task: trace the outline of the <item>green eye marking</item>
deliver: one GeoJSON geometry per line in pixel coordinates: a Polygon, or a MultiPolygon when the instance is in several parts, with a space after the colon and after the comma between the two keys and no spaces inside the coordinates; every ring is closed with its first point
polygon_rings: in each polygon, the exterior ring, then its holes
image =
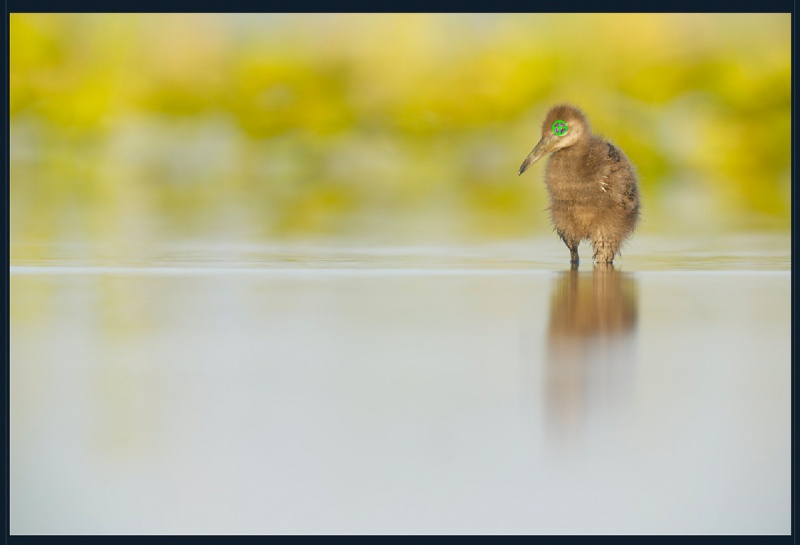
{"type": "Polygon", "coordinates": [[[552,128],[553,133],[558,136],[563,136],[568,132],[569,128],[566,122],[562,120],[558,120],[553,123],[552,128]]]}

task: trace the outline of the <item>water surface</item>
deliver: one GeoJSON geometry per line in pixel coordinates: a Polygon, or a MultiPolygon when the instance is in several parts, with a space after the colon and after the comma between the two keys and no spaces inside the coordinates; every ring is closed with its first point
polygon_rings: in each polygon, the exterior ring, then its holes
{"type": "Polygon", "coordinates": [[[576,272],[568,270],[566,250],[549,238],[500,244],[389,247],[359,243],[247,244],[176,243],[155,247],[99,250],[80,245],[11,247],[11,533],[755,533],[790,533],[790,259],[788,237],[743,236],[691,242],[643,237],[628,249],[615,270],[595,269],[586,260],[576,272]]]}

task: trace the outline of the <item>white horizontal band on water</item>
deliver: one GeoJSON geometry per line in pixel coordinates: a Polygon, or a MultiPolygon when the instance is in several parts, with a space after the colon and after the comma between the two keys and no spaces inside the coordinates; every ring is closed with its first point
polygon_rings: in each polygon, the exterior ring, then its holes
{"type": "MultiPolygon", "coordinates": [[[[10,274],[15,275],[121,275],[174,276],[179,275],[210,276],[233,275],[268,276],[326,276],[330,275],[371,276],[513,276],[547,275],[566,271],[558,269],[516,269],[410,268],[236,268],[190,267],[118,267],[10,266],[10,274]]],[[[749,275],[790,276],[791,270],[757,270],[739,269],[717,270],[675,270],[633,271],[617,268],[619,272],[640,275],[749,275]]],[[[591,267],[579,271],[580,273],[591,272],[591,267]]]]}
{"type": "Polygon", "coordinates": [[[134,275],[240,275],[269,276],[273,275],[290,276],[358,275],[368,276],[373,275],[413,276],[426,275],[516,275],[549,274],[555,271],[539,269],[535,270],[513,269],[464,269],[374,268],[223,268],[189,267],[56,267],[10,266],[10,274],[29,275],[94,275],[111,274],[134,275]]]}

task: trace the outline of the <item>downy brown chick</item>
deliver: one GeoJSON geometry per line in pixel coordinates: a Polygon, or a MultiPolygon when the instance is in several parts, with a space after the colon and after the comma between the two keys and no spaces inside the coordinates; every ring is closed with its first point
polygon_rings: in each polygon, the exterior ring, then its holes
{"type": "Polygon", "coordinates": [[[578,247],[581,240],[590,239],[594,250],[593,258],[598,263],[612,263],[624,241],[633,233],[640,217],[640,204],[637,178],[632,164],[619,148],[591,132],[588,120],[579,108],[564,103],[550,109],[542,125],[542,138],[519,168],[520,175],[532,164],[550,153],[545,172],[545,182],[549,195],[551,220],[557,233],[569,249],[572,264],[579,262],[578,247]]]}

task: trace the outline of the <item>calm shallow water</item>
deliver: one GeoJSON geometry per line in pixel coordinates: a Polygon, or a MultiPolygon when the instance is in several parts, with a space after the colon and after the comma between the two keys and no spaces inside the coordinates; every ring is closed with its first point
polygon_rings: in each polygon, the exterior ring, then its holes
{"type": "Polygon", "coordinates": [[[752,235],[690,242],[638,237],[615,270],[593,269],[587,258],[576,273],[566,268],[566,250],[551,239],[471,246],[391,247],[349,243],[249,245],[182,243],[151,249],[99,249],[76,245],[11,247],[11,533],[790,533],[790,238],[752,235]]]}

